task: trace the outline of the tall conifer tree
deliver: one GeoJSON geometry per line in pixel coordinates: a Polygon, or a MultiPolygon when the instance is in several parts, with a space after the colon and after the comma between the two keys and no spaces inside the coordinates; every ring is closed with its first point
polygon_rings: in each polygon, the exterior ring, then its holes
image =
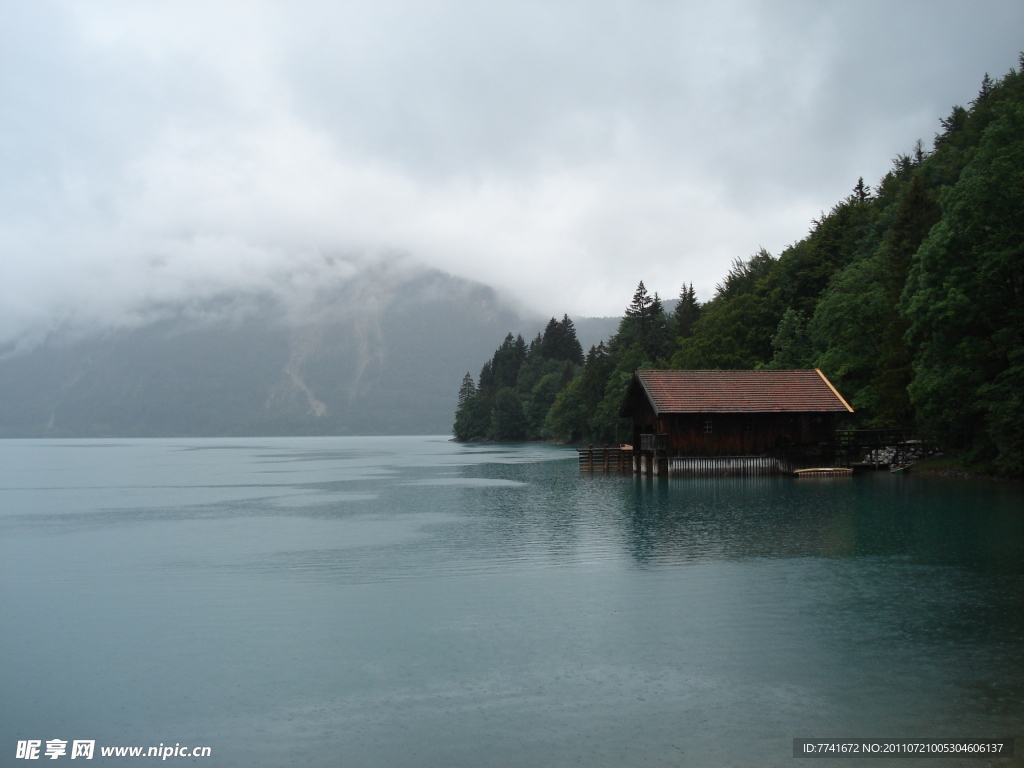
{"type": "Polygon", "coordinates": [[[701,306],[696,297],[695,291],[692,283],[682,285],[678,302],[673,315],[672,330],[674,335],[679,338],[687,338],[692,335],[693,327],[700,315],[701,306]]]}
{"type": "Polygon", "coordinates": [[[476,387],[472,375],[468,371],[464,377],[458,395],[458,401],[459,407],[463,407],[469,399],[476,394],[476,387]]]}

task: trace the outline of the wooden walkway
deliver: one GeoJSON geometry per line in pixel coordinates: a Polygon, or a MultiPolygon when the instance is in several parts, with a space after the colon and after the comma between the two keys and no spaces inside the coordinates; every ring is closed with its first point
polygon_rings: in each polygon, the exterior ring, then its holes
{"type": "Polygon", "coordinates": [[[578,448],[579,464],[580,471],[595,472],[632,472],[632,459],[633,455],[632,448],[627,449],[605,445],[599,449],[591,445],[586,448],[578,448]]]}

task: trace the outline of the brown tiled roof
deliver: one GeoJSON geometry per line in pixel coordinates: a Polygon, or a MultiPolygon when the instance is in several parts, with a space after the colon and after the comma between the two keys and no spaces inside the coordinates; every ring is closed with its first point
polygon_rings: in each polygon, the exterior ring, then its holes
{"type": "Polygon", "coordinates": [[[717,371],[713,370],[638,370],[635,375],[658,414],[687,413],[841,412],[854,412],[819,369],[806,370],[717,371]]]}

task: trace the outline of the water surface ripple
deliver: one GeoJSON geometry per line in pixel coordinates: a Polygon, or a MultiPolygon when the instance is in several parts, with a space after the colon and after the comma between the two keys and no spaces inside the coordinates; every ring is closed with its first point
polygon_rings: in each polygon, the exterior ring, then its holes
{"type": "MultiPolygon", "coordinates": [[[[881,474],[839,480],[776,478],[663,479],[579,474],[572,450],[541,446],[463,446],[439,437],[0,441],[0,764],[12,764],[17,739],[94,739],[101,745],[209,744],[208,766],[789,766],[793,737],[1015,737],[1024,753],[1024,494],[1019,484],[881,474]]],[[[1024,765],[1013,761],[903,761],[901,765],[1024,765]]],[[[96,757],[92,765],[148,762],[96,757]]]]}

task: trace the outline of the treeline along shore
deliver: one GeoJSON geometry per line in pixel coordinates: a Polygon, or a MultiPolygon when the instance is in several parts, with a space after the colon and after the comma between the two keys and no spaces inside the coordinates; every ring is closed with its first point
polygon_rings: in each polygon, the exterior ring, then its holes
{"type": "Polygon", "coordinates": [[[819,367],[856,408],[848,426],[864,428],[910,428],[937,441],[966,465],[1005,476],[1024,476],[1024,71],[1013,69],[997,82],[985,75],[979,94],[967,107],[954,107],[928,150],[921,144],[895,158],[891,169],[873,188],[859,179],[851,194],[814,222],[807,236],[774,256],[762,250],[746,260],[737,259],[710,301],[699,303],[691,285],[685,285],[671,313],[640,283],[613,337],[583,354],[570,319],[554,320],[531,343],[510,334],[474,379],[468,372],[462,384],[453,432],[457,440],[611,442],[628,434],[618,416],[625,389],[635,369],[743,369],[819,367]]]}

